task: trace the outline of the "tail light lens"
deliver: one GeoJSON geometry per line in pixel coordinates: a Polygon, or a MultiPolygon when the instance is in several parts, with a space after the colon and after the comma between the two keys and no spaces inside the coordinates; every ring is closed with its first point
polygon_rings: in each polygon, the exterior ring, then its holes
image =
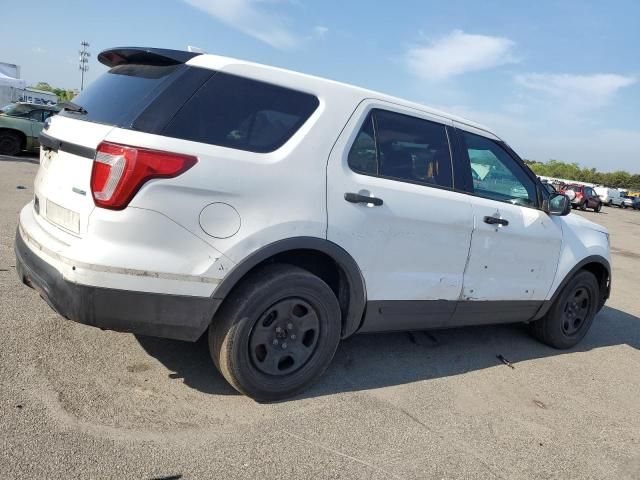
{"type": "Polygon", "coordinates": [[[91,190],[96,206],[109,209],[118,210],[124,209],[146,181],[156,178],[173,178],[185,172],[197,163],[197,159],[191,156],[127,146],[103,141],[98,147],[91,174],[91,190]]]}

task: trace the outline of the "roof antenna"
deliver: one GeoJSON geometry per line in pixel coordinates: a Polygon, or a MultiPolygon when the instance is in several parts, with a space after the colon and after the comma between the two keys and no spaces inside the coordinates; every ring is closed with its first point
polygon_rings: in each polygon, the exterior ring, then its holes
{"type": "Polygon", "coordinates": [[[199,47],[188,45],[187,47],[187,51],[189,52],[203,54],[207,53],[205,51],[205,50],[199,47]]]}

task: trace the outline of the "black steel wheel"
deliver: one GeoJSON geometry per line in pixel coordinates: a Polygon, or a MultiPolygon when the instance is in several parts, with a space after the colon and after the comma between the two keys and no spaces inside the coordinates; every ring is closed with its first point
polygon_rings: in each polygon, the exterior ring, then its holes
{"type": "Polygon", "coordinates": [[[209,330],[209,345],[212,358],[218,369],[229,383],[238,391],[259,401],[270,401],[279,400],[292,396],[310,385],[330,364],[340,339],[341,327],[341,310],[335,294],[323,280],[306,270],[292,265],[272,264],[256,269],[231,292],[217,313],[209,330]]]}
{"type": "Polygon", "coordinates": [[[21,150],[21,140],[19,136],[15,133],[8,131],[0,132],[0,154],[5,155],[13,156],[19,154],[21,150]]]}
{"type": "Polygon", "coordinates": [[[541,319],[531,323],[531,332],[540,341],[555,348],[562,349],[571,348],[581,341],[588,331],[598,310],[600,299],[599,285],[595,276],[590,272],[584,270],[577,273],[567,284],[554,302],[546,316],[541,319]]]}
{"type": "Polygon", "coordinates": [[[562,314],[562,330],[565,335],[569,337],[575,336],[580,330],[588,316],[593,301],[589,289],[583,286],[578,286],[571,293],[566,300],[562,314]]]}
{"type": "Polygon", "coordinates": [[[268,375],[280,376],[289,374],[304,366],[313,354],[320,332],[320,321],[315,310],[308,302],[301,298],[295,297],[281,300],[267,309],[258,320],[251,331],[249,341],[250,354],[255,367],[260,371],[268,375]]]}

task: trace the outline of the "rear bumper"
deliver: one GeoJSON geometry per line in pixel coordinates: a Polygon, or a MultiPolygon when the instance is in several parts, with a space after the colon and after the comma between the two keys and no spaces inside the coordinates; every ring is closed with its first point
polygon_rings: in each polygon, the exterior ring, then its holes
{"type": "Polygon", "coordinates": [[[14,245],[17,272],[22,282],[38,291],[43,299],[58,313],[67,319],[103,329],[189,341],[196,341],[207,328],[222,300],[212,298],[131,291],[91,286],[70,282],[54,267],[35,254],[24,241],[18,229],[14,245]]]}

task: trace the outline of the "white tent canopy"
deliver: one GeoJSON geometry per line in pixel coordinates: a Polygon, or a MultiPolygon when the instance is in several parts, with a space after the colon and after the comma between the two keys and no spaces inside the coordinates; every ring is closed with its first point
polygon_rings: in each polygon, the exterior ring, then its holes
{"type": "Polygon", "coordinates": [[[0,72],[0,86],[6,86],[13,87],[19,89],[26,89],[26,84],[25,80],[19,79],[14,78],[6,75],[0,72]]]}

